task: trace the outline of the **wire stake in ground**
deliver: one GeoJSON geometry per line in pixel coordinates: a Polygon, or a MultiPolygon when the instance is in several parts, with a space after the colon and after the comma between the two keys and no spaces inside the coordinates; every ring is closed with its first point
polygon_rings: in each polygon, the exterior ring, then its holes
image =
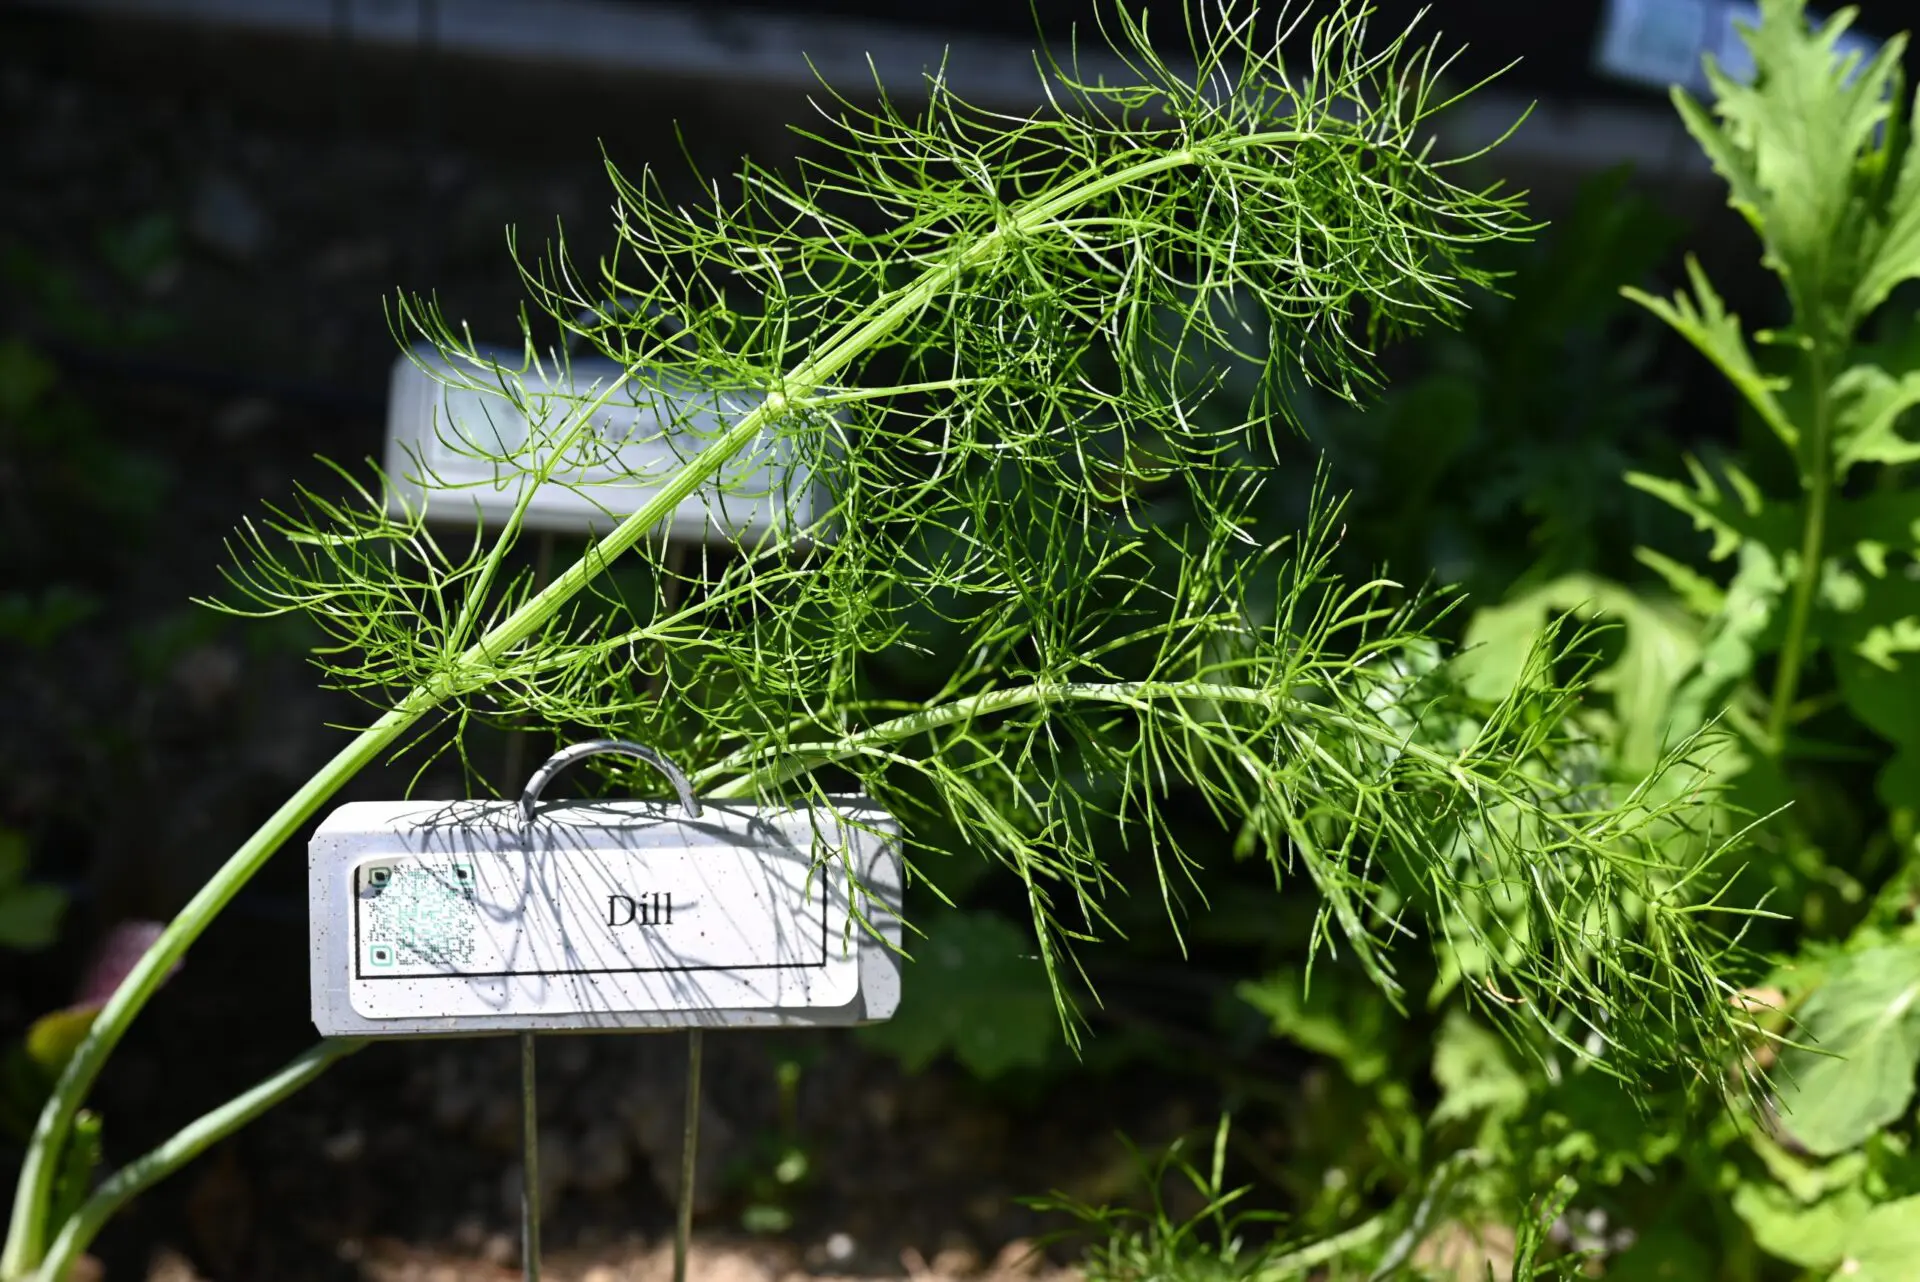
{"type": "Polygon", "coordinates": [[[678,1192],[674,1245],[673,1282],[685,1282],[693,1211],[700,1109],[703,1044],[703,1031],[694,1027],[688,1034],[687,1086],[685,1104],[682,1159],[678,1192]]]}
{"type": "Polygon", "coordinates": [[[523,1031],[520,1035],[520,1070],[521,1082],[523,1166],[522,1228],[523,1232],[523,1271],[525,1282],[540,1282],[540,1221],[541,1209],[539,1185],[535,1034],[523,1031]]]}

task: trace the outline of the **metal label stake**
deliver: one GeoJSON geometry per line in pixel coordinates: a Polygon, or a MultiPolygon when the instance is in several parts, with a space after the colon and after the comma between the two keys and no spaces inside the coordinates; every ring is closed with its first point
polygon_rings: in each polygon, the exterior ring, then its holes
{"type": "Polygon", "coordinates": [[[849,1026],[889,1019],[900,998],[900,864],[897,821],[862,796],[835,797],[811,807],[697,801],[681,769],[646,745],[605,739],[564,748],[535,771],[518,801],[366,802],[340,806],[318,827],[308,849],[312,1007],[315,1026],[325,1036],[402,1037],[519,1033],[523,1116],[523,1229],[526,1278],[539,1277],[540,1196],[535,1034],[545,1031],[688,1030],[687,1110],[676,1212],[675,1278],[684,1280],[696,1167],[703,1031],[708,1028],[849,1026]],[[540,803],[540,795],[561,769],[608,752],[646,760],[670,780],[679,804],[634,799],[540,803]]]}
{"type": "Polygon", "coordinates": [[[540,1237],[541,1209],[539,1188],[535,1034],[526,1032],[519,1035],[523,1121],[522,1132],[523,1166],[522,1216],[523,1272],[526,1282],[539,1282],[541,1254],[540,1237]]]}
{"type": "MultiPolygon", "coordinates": [[[[527,1030],[519,1035],[522,1107],[523,1185],[522,1208],[523,1272],[526,1282],[538,1282],[540,1275],[541,1199],[539,1185],[535,1033],[527,1030]]],[[[699,820],[703,813],[683,772],[668,758],[643,744],[603,739],[577,744],[555,754],[535,772],[526,785],[519,802],[524,824],[531,834],[541,793],[562,769],[594,755],[617,754],[635,757],[655,767],[669,779],[689,819],[699,820]]],[[[696,1166],[700,1060],[700,1030],[690,1031],[689,1076],[681,1184],[678,1196],[674,1250],[674,1282],[684,1282],[686,1257],[691,1227],[693,1174],[696,1166]]]]}

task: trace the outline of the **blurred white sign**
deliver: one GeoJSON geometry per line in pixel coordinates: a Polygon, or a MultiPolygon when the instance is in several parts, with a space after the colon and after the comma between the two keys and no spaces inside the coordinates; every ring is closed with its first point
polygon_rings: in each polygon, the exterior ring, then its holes
{"type": "MultiPolygon", "coordinates": [[[[1760,6],[1747,0],[1607,0],[1594,62],[1599,73],[1619,80],[1659,87],[1677,84],[1701,94],[1710,91],[1702,59],[1710,53],[1724,73],[1738,81],[1749,81],[1755,72],[1753,62],[1739,28],[1760,24],[1760,6]]],[[[1880,42],[1849,29],[1837,42],[1838,53],[1860,52],[1862,63],[1880,49],[1880,42]]],[[[1808,14],[1815,24],[1824,21],[1818,14],[1808,14]]]]}
{"type": "MultiPolygon", "coordinates": [[[[528,370],[518,378],[517,400],[498,387],[477,386],[470,370],[457,373],[437,353],[417,350],[398,359],[390,383],[385,464],[396,513],[404,504],[438,522],[500,524],[510,515],[546,440],[601,391],[615,390],[593,414],[588,430],[533,495],[522,522],[527,530],[601,534],[647,503],[683,464],[762,399],[758,394],[655,386],[652,380],[625,380],[623,368],[606,359],[575,359],[568,370],[528,370]]],[[[826,495],[803,465],[790,432],[773,428],[680,504],[667,524],[674,538],[713,542],[750,542],[774,528],[807,529],[825,512],[826,495]]]]}

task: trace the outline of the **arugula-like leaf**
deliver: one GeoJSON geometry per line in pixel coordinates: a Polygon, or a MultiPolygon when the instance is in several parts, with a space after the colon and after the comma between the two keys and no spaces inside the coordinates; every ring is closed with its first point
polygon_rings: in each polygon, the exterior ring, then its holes
{"type": "Polygon", "coordinates": [[[1570,613],[1584,621],[1621,624],[1625,640],[1617,662],[1593,677],[1592,689],[1611,695],[1617,734],[1616,759],[1628,772],[1645,772],[1658,760],[1667,735],[1668,711],[1674,690],[1700,657],[1699,628],[1683,611],[1606,580],[1586,575],[1571,575],[1554,581],[1496,606],[1476,612],[1467,630],[1466,651],[1457,662],[1468,692],[1478,699],[1501,700],[1513,689],[1539,637],[1553,616],[1570,613]]]}
{"type": "Polygon", "coordinates": [[[1757,72],[1751,84],[1734,80],[1709,59],[1706,71],[1716,99],[1711,113],[1678,87],[1672,96],[1684,122],[1730,188],[1730,201],[1764,240],[1767,265],[1780,276],[1793,304],[1797,333],[1820,343],[1845,342],[1872,308],[1900,281],[1920,273],[1920,240],[1916,240],[1911,206],[1920,186],[1907,162],[1895,183],[1884,178],[1892,146],[1903,146],[1904,131],[1885,129],[1894,110],[1894,85],[1905,41],[1890,39],[1862,69],[1859,54],[1839,55],[1837,47],[1853,16],[1845,11],[1815,30],[1807,25],[1804,0],[1762,0],[1760,25],[1742,31],[1757,72]]]}
{"type": "Polygon", "coordinates": [[[1920,136],[1920,97],[1915,98],[1907,124],[1902,128],[1897,116],[1890,122],[1888,142],[1876,159],[1884,172],[1893,178],[1886,196],[1883,216],[1864,231],[1865,265],[1855,291],[1854,309],[1864,317],[1883,304],[1900,284],[1920,277],[1920,149],[1914,146],[1916,136],[1920,136]]]}
{"type": "Polygon", "coordinates": [[[1669,739],[1685,736],[1702,729],[1717,712],[1728,706],[1740,684],[1750,677],[1758,657],[1778,645],[1777,607],[1789,586],[1772,551],[1755,540],[1741,545],[1738,570],[1707,621],[1696,666],[1674,692],[1667,713],[1669,739]]]}
{"type": "Polygon", "coordinates": [[[1781,1057],[1779,1103],[1784,1124],[1806,1150],[1826,1157],[1852,1149],[1905,1112],[1914,1093],[1916,1068],[1920,1068],[1920,947],[1893,945],[1852,953],[1837,963],[1824,984],[1807,998],[1798,1016],[1810,1049],[1791,1048],[1781,1057]]]}
{"type": "Polygon", "coordinates": [[[1635,472],[1626,475],[1626,483],[1658,498],[1693,519],[1697,529],[1713,534],[1714,542],[1708,556],[1714,561],[1725,559],[1747,542],[1759,542],[1783,558],[1797,543],[1799,520],[1797,505],[1767,501],[1757,484],[1737,464],[1723,460],[1718,465],[1718,476],[1691,455],[1684,460],[1694,484],[1690,487],[1674,480],[1635,472]]]}
{"type": "Polygon", "coordinates": [[[1367,1086],[1384,1078],[1393,1065],[1392,1040],[1396,1025],[1391,1005],[1370,986],[1351,984],[1336,987],[1337,979],[1323,971],[1311,981],[1299,970],[1290,968],[1259,980],[1242,982],[1235,990],[1237,995],[1269,1019],[1273,1033],[1336,1061],[1356,1085],[1367,1086]]]}
{"type": "Polygon", "coordinates": [[[1877,734],[1896,744],[1920,744],[1920,584],[1901,576],[1877,581],[1851,611],[1828,611],[1821,620],[1821,629],[1830,649],[1841,694],[1854,715],[1877,734]]]}
{"type": "Polygon", "coordinates": [[[1633,287],[1623,288],[1622,295],[1640,304],[1684,337],[1708,358],[1743,396],[1761,419],[1790,450],[1798,447],[1799,431],[1777,395],[1790,387],[1789,379],[1761,372],[1746,341],[1738,315],[1729,312],[1694,257],[1689,254],[1686,264],[1694,295],[1678,291],[1670,302],[1633,287]]]}
{"type": "Polygon", "coordinates": [[[1907,371],[1897,376],[1872,363],[1852,367],[1833,381],[1831,392],[1836,408],[1835,437],[1836,478],[1843,480],[1852,466],[1862,462],[1897,464],[1920,460],[1920,442],[1902,436],[1897,429],[1904,414],[1920,405],[1920,370],[1907,371]]]}

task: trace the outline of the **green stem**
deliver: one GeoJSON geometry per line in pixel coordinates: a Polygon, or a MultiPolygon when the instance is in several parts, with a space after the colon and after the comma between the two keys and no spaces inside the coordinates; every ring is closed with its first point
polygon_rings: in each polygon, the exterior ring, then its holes
{"type": "Polygon", "coordinates": [[[0,1278],[23,1278],[40,1263],[47,1202],[72,1120],[104,1063],[134,1017],[185,951],[267,857],[343,783],[374,758],[434,702],[416,694],[363,731],[273,814],[182,909],[119,985],[64,1068],[38,1118],[20,1172],[4,1256],[0,1256],[0,1278]]]}
{"type": "Polygon", "coordinates": [[[462,654],[446,677],[412,692],[348,744],[255,831],[176,916],[120,984],[65,1067],[37,1121],[19,1177],[4,1256],[0,1254],[0,1279],[22,1278],[38,1264],[46,1229],[45,1216],[55,1171],[74,1116],[120,1038],[185,951],[252,876],[335,792],[435,707],[463,690],[467,674],[489,668],[497,655],[522,643],[611,561],[669,515],[693,490],[759,432],[769,414],[758,408],[699,455],[643,507],[560,576],[462,654]]]}
{"type": "Polygon", "coordinates": [[[1832,479],[1829,443],[1832,411],[1823,356],[1817,348],[1809,360],[1813,399],[1813,430],[1807,444],[1810,466],[1803,471],[1803,484],[1808,492],[1798,566],[1767,724],[1768,747],[1777,759],[1784,751],[1807,647],[1814,600],[1821,576],[1828,502],[1832,479]]]}
{"type": "MultiPolygon", "coordinates": [[[[176,962],[246,882],[338,789],[434,708],[467,690],[475,676],[491,669],[497,656],[525,642],[614,559],[659,525],[771,423],[799,407],[898,327],[935,303],[954,281],[998,252],[1003,240],[1038,233],[1066,210],[1147,177],[1193,164],[1204,156],[1315,140],[1320,134],[1272,130],[1162,154],[1085,177],[1010,213],[1005,221],[917,279],[870,303],[841,326],[735,425],[696,455],[644,505],[547,586],[460,654],[444,677],[414,690],[345,747],[269,818],[191,899],[123,980],[67,1063],[38,1119],[17,1184],[4,1252],[0,1252],[0,1279],[22,1279],[41,1262],[53,1175],[76,1113],[114,1047],[176,962]]],[[[582,420],[612,393],[603,390],[582,420]]]]}
{"type": "MultiPolygon", "coordinates": [[[[1295,699],[1266,688],[1196,680],[1178,681],[1038,683],[992,690],[905,715],[834,740],[739,751],[712,766],[695,773],[691,781],[696,792],[717,799],[737,798],[858,752],[866,745],[895,742],[943,727],[1037,703],[1103,702],[1145,711],[1156,700],[1193,700],[1248,704],[1326,722],[1394,748],[1443,772],[1461,774],[1459,758],[1409,740],[1391,728],[1355,719],[1332,708],[1295,699]],[[771,770],[754,766],[755,758],[764,758],[771,770]],[[718,780],[737,771],[746,771],[728,782],[718,780]]],[[[1490,780],[1481,781],[1498,795],[1511,795],[1490,780]]]]}
{"type": "MultiPolygon", "coordinates": [[[[1332,726],[1392,749],[1497,800],[1535,809],[1540,822],[1563,838],[1624,863],[1633,863],[1633,855],[1607,851],[1595,842],[1596,831],[1582,827],[1577,814],[1537,810],[1525,795],[1496,777],[1470,770],[1464,758],[1414,742],[1389,727],[1349,716],[1337,709],[1299,700],[1266,688],[1190,680],[1184,681],[1041,683],[993,690],[899,717],[833,740],[738,751],[721,762],[695,773],[690,782],[697,793],[719,800],[739,798],[875,746],[907,739],[939,728],[1037,703],[1100,702],[1148,713],[1155,702],[1187,700],[1247,704],[1332,726]]],[[[1325,763],[1337,773],[1345,773],[1340,763],[1325,757],[1325,763]]]]}
{"type": "Polygon", "coordinates": [[[1252,1282],[1293,1282],[1305,1271],[1327,1264],[1351,1252],[1371,1244],[1382,1236],[1390,1226],[1391,1212],[1379,1215],[1337,1235],[1315,1242],[1271,1261],[1252,1276],[1252,1282]]]}
{"type": "Polygon", "coordinates": [[[38,1275],[40,1282],[60,1282],[105,1225],[128,1201],[186,1164],[218,1140],[223,1139],[313,1081],[334,1062],[364,1047],[363,1039],[327,1039],[308,1049],[271,1077],[207,1113],[152,1150],[119,1169],[96,1190],[64,1226],[49,1249],[38,1275]]]}

